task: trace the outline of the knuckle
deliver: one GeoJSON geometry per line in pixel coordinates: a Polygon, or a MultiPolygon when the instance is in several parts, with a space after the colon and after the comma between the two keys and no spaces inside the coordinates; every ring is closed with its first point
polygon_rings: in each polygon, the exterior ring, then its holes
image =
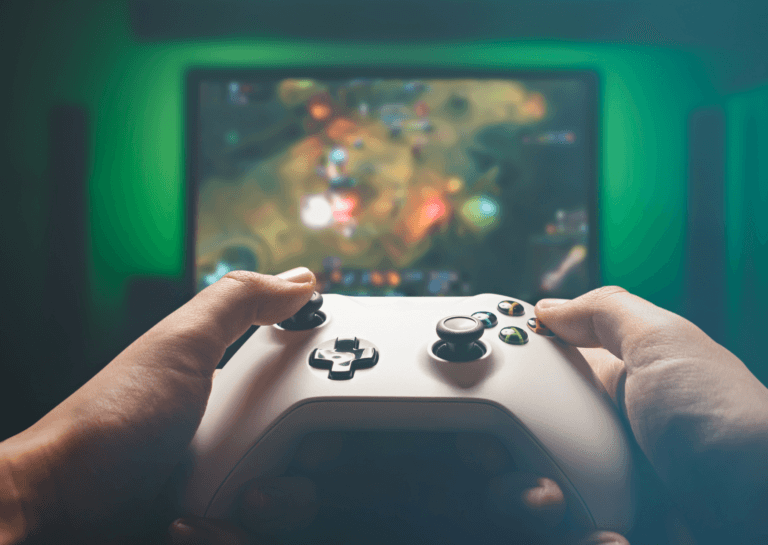
{"type": "Polygon", "coordinates": [[[254,284],[259,281],[260,274],[251,271],[238,270],[229,272],[222,277],[222,279],[233,280],[241,283],[250,284],[254,284]]]}
{"type": "Polygon", "coordinates": [[[614,298],[618,296],[623,296],[629,294],[627,290],[619,286],[611,285],[609,286],[604,286],[596,289],[590,292],[593,299],[598,301],[602,301],[614,298]]]}

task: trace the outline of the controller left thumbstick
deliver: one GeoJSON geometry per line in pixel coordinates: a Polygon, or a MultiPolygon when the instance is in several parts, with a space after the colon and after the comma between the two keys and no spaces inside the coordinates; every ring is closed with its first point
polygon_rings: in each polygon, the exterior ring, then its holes
{"type": "Polygon", "coordinates": [[[295,315],[281,323],[279,325],[285,329],[292,330],[304,330],[316,327],[324,322],[326,318],[324,313],[320,312],[323,303],[323,299],[322,295],[314,291],[310,299],[295,315]]]}

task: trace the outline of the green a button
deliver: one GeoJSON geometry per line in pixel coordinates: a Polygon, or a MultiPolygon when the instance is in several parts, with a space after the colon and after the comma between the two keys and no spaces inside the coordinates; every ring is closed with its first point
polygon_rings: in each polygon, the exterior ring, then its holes
{"type": "Polygon", "coordinates": [[[522,328],[512,326],[501,329],[499,336],[501,340],[508,344],[517,345],[522,345],[528,343],[528,335],[522,328]]]}

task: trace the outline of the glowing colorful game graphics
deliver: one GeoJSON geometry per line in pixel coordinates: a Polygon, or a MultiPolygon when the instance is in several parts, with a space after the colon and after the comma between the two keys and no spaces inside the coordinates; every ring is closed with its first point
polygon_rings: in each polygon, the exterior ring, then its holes
{"type": "Polygon", "coordinates": [[[542,279],[540,288],[544,291],[550,292],[558,288],[569,273],[585,260],[587,255],[587,251],[584,245],[579,244],[572,247],[566,256],[558,265],[556,269],[546,272],[542,279]]]}
{"type": "Polygon", "coordinates": [[[497,200],[488,195],[479,195],[467,199],[460,209],[460,213],[465,222],[473,231],[478,232],[488,231],[495,227],[500,220],[500,213],[501,207],[497,200]]]}
{"type": "Polygon", "coordinates": [[[523,143],[528,144],[551,145],[573,145],[576,141],[576,137],[574,131],[550,131],[534,136],[527,135],[523,137],[523,143]]]}
{"type": "Polygon", "coordinates": [[[587,215],[585,210],[580,209],[570,212],[560,209],[555,212],[555,221],[547,224],[545,230],[548,235],[555,235],[578,236],[586,234],[588,230],[587,215]]]}
{"type": "MultiPolygon", "coordinates": [[[[225,82],[208,94],[201,115],[204,127],[216,127],[216,145],[206,143],[198,208],[197,259],[198,282],[202,287],[229,271],[231,263],[221,259],[221,247],[245,247],[255,258],[259,272],[274,273],[302,264],[318,272],[322,289],[352,293],[383,294],[395,291],[411,295],[462,295],[476,292],[477,271],[465,275],[465,259],[500,228],[526,213],[515,200],[536,185],[524,151],[522,135],[546,134],[547,125],[541,125],[553,113],[547,93],[516,80],[407,80],[368,78],[326,80],[295,79],[225,82]],[[420,281],[407,281],[406,269],[422,274],[420,281]],[[340,263],[328,268],[322,261],[331,254],[340,263]],[[229,108],[224,126],[216,107],[229,108]]],[[[570,217],[563,218],[564,230],[570,230],[570,217]]]]}
{"type": "Polygon", "coordinates": [[[524,308],[522,304],[516,301],[508,300],[504,300],[499,303],[497,309],[502,313],[509,316],[522,316],[525,312],[524,308]]]}
{"type": "Polygon", "coordinates": [[[201,289],[216,282],[228,273],[237,270],[257,271],[258,267],[258,261],[256,256],[249,248],[241,246],[232,246],[223,250],[219,259],[216,263],[214,270],[202,277],[202,285],[198,287],[201,289]]]}
{"type": "Polygon", "coordinates": [[[500,330],[499,334],[499,338],[507,344],[518,345],[522,345],[528,343],[528,334],[522,329],[518,327],[505,327],[500,330]]]}
{"type": "Polygon", "coordinates": [[[586,273],[587,246],[589,230],[587,213],[582,207],[571,211],[560,209],[554,210],[553,219],[544,226],[544,234],[532,237],[532,244],[539,257],[539,268],[540,272],[538,289],[544,294],[566,293],[572,290],[572,285],[582,283],[586,273]]]}
{"type": "Polygon", "coordinates": [[[230,103],[236,105],[244,105],[248,103],[248,98],[247,93],[248,89],[243,89],[240,83],[236,82],[230,82],[228,89],[228,98],[230,103]]]}
{"type": "Polygon", "coordinates": [[[486,328],[492,328],[496,326],[498,322],[497,318],[494,313],[481,311],[472,314],[471,317],[475,318],[481,322],[486,328]]]}
{"type": "Polygon", "coordinates": [[[454,271],[431,271],[409,270],[400,271],[394,270],[355,270],[338,267],[331,268],[340,262],[336,258],[332,261],[328,258],[326,270],[317,274],[319,285],[326,286],[332,291],[349,295],[413,295],[419,293],[428,293],[432,295],[468,295],[469,291],[466,285],[460,282],[459,274],[454,271]]]}

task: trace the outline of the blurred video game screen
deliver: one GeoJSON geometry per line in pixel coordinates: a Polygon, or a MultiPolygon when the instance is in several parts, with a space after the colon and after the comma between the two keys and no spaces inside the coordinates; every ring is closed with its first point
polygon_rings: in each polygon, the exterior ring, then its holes
{"type": "Polygon", "coordinates": [[[459,296],[488,292],[508,294],[533,302],[543,297],[574,297],[596,285],[594,220],[596,204],[596,84],[589,73],[534,74],[485,77],[276,77],[267,73],[201,71],[190,73],[190,165],[195,219],[194,274],[198,291],[235,269],[274,274],[302,265],[316,273],[320,292],[378,296],[459,296]]]}

